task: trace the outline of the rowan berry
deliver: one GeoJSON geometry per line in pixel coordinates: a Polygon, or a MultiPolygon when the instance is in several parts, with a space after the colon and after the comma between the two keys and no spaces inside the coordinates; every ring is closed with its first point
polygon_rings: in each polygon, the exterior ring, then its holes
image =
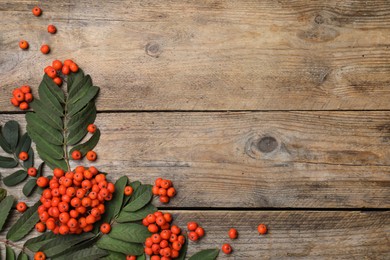
{"type": "Polygon", "coordinates": [[[142,224],[147,227],[148,227],[150,223],[148,222],[146,218],[145,217],[142,221],[142,224]]]}
{"type": "Polygon", "coordinates": [[[74,197],[73,199],[72,197],[71,203],[70,201],[72,207],[76,208],[80,206],[81,205],[81,201],[79,197],[74,197]]]}
{"type": "Polygon", "coordinates": [[[91,213],[90,214],[97,218],[98,217],[101,215],[100,212],[101,211],[97,208],[92,208],[91,213]]]}
{"type": "Polygon", "coordinates": [[[88,215],[86,218],[86,223],[88,224],[92,224],[96,222],[96,217],[92,216],[93,215],[88,215]]]}
{"type": "Polygon", "coordinates": [[[151,250],[155,253],[153,254],[158,254],[158,252],[159,252],[161,248],[160,248],[159,244],[153,244],[151,248],[153,249],[151,250]]]}
{"type": "Polygon", "coordinates": [[[222,248],[223,253],[227,254],[231,254],[232,250],[232,247],[228,244],[227,243],[223,245],[222,248]]]}
{"type": "Polygon", "coordinates": [[[21,213],[25,212],[27,210],[27,206],[25,202],[18,202],[16,206],[17,211],[21,213]]]}
{"type": "Polygon", "coordinates": [[[176,241],[175,240],[172,244],[172,248],[178,251],[180,251],[180,250],[182,246],[182,244],[180,242],[176,241]]]}
{"type": "Polygon", "coordinates": [[[156,244],[161,242],[162,239],[160,235],[156,233],[152,235],[151,238],[152,242],[156,244]]]}
{"type": "Polygon", "coordinates": [[[131,196],[133,192],[133,188],[130,186],[126,186],[124,190],[124,194],[127,196],[131,196]]]}
{"type": "Polygon", "coordinates": [[[23,40],[22,39],[19,43],[19,47],[24,50],[28,49],[29,45],[27,41],[23,40]]]}
{"type": "Polygon", "coordinates": [[[20,89],[24,94],[31,93],[31,87],[27,85],[24,85],[20,87],[20,89]]]}
{"type": "Polygon", "coordinates": [[[58,204],[58,208],[60,212],[68,212],[69,210],[69,204],[67,202],[63,201],[58,204]]]}
{"type": "Polygon", "coordinates": [[[159,188],[159,192],[158,195],[162,196],[166,196],[167,194],[167,190],[163,188],[159,188]]]}
{"type": "Polygon", "coordinates": [[[94,176],[98,174],[98,171],[96,167],[92,166],[91,165],[88,169],[94,176]]]}
{"type": "Polygon", "coordinates": [[[28,103],[32,102],[33,98],[33,95],[30,93],[26,93],[25,96],[25,101],[28,103]]]}
{"type": "Polygon", "coordinates": [[[18,107],[20,103],[19,104],[19,100],[18,102],[14,96],[13,98],[11,98],[10,102],[12,102],[10,103],[16,107],[18,107]]]}
{"type": "Polygon", "coordinates": [[[89,161],[95,161],[97,159],[97,155],[96,152],[92,151],[88,151],[86,155],[86,156],[89,161]]]}
{"type": "Polygon", "coordinates": [[[88,197],[84,197],[81,201],[82,206],[86,207],[86,208],[90,207],[92,200],[88,197]]]}
{"type": "Polygon", "coordinates": [[[51,199],[52,197],[51,189],[45,189],[42,193],[42,195],[40,195],[46,199],[51,199]]]}
{"type": "Polygon", "coordinates": [[[53,218],[49,218],[46,222],[45,225],[46,223],[46,228],[49,230],[54,230],[56,226],[55,221],[53,218]]]}
{"type": "Polygon", "coordinates": [[[100,213],[101,215],[105,213],[105,208],[104,204],[100,204],[96,207],[100,210],[100,213]]]}
{"type": "Polygon", "coordinates": [[[161,189],[157,186],[153,186],[152,189],[152,191],[153,195],[157,195],[155,196],[159,195],[159,189],[161,189]]]}
{"type": "Polygon", "coordinates": [[[70,218],[67,223],[67,226],[70,228],[77,228],[78,226],[78,221],[74,218],[70,218]]]}
{"type": "Polygon", "coordinates": [[[169,223],[172,222],[172,215],[169,213],[164,213],[163,216],[167,223],[168,221],[169,223]]]}
{"type": "Polygon", "coordinates": [[[19,89],[17,89],[13,91],[13,95],[15,99],[19,102],[23,102],[25,99],[25,94],[19,89]]]}
{"type": "Polygon", "coordinates": [[[95,124],[89,124],[87,128],[87,131],[90,133],[95,133],[96,129],[97,129],[95,124]]]}
{"type": "Polygon", "coordinates": [[[163,224],[165,225],[160,226],[161,230],[169,230],[170,228],[170,224],[168,223],[163,224]]]}
{"type": "Polygon", "coordinates": [[[74,219],[78,218],[78,217],[80,213],[74,209],[70,210],[69,214],[71,218],[76,218],[74,219]]]}
{"type": "Polygon", "coordinates": [[[164,217],[162,216],[158,216],[156,219],[156,223],[158,226],[162,226],[167,223],[166,222],[166,221],[164,217]]]}
{"type": "Polygon", "coordinates": [[[232,239],[236,239],[238,237],[238,233],[236,229],[235,228],[231,228],[228,233],[229,237],[232,239]]]}
{"type": "Polygon", "coordinates": [[[42,177],[44,176],[40,177],[37,179],[36,183],[39,187],[43,188],[47,186],[49,182],[49,179],[46,177],[42,177]]]}
{"type": "Polygon", "coordinates": [[[158,232],[158,226],[155,224],[150,224],[148,227],[149,232],[154,233],[158,232]]]}
{"type": "Polygon", "coordinates": [[[68,226],[66,224],[62,224],[59,228],[59,233],[62,235],[67,235],[69,232],[70,231],[68,226]]]}
{"type": "Polygon", "coordinates": [[[153,253],[153,252],[152,248],[145,247],[144,251],[146,255],[152,255],[153,253]]]}
{"type": "Polygon", "coordinates": [[[103,180],[99,182],[98,185],[100,189],[106,189],[108,185],[108,182],[105,180],[103,180]]]}
{"type": "Polygon", "coordinates": [[[82,156],[80,151],[76,150],[74,150],[71,155],[72,159],[75,160],[80,160],[82,156]]]}
{"type": "Polygon", "coordinates": [[[190,233],[189,231],[188,238],[192,241],[197,241],[199,238],[198,234],[196,232],[192,231],[190,233]]]}
{"type": "Polygon", "coordinates": [[[37,169],[35,167],[32,167],[28,168],[27,172],[29,176],[34,177],[37,175],[37,169]]]}
{"type": "Polygon", "coordinates": [[[60,77],[56,77],[53,79],[54,83],[58,86],[61,86],[62,84],[62,79],[60,77]]]}
{"type": "Polygon", "coordinates": [[[203,228],[201,227],[197,227],[195,231],[198,235],[199,237],[200,238],[204,236],[205,232],[203,228]]]}
{"type": "Polygon", "coordinates": [[[30,107],[29,106],[27,102],[22,102],[19,104],[19,108],[22,110],[26,110],[30,107]]]}
{"type": "Polygon", "coordinates": [[[156,216],[155,218],[154,214],[150,214],[146,216],[146,221],[147,219],[148,223],[152,224],[156,222],[156,216]]]}
{"type": "Polygon", "coordinates": [[[152,255],[154,256],[151,256],[150,260],[161,260],[160,256],[156,255],[152,255]]]}
{"type": "Polygon", "coordinates": [[[42,222],[46,222],[49,217],[49,215],[47,211],[42,212],[39,216],[39,217],[41,221],[42,222]]]}
{"type": "Polygon", "coordinates": [[[64,61],[64,65],[69,66],[73,63],[74,63],[72,60],[68,59],[64,61]]]}
{"type": "Polygon", "coordinates": [[[84,232],[88,232],[92,231],[93,227],[93,226],[94,225],[90,224],[88,225],[84,228],[83,229],[84,232]]]}
{"type": "Polygon", "coordinates": [[[177,238],[177,242],[178,241],[183,245],[185,242],[185,237],[183,235],[179,235],[177,238]]]}
{"type": "Polygon", "coordinates": [[[69,65],[70,70],[73,72],[77,72],[79,69],[77,64],[75,63],[73,63],[69,65]]]}
{"type": "Polygon", "coordinates": [[[52,67],[56,70],[61,70],[63,66],[62,62],[59,60],[54,60],[52,63],[52,67]]]}
{"type": "Polygon", "coordinates": [[[57,28],[55,26],[50,24],[51,25],[48,25],[47,31],[52,34],[55,34],[57,30],[57,28]]]}
{"type": "Polygon", "coordinates": [[[40,49],[43,54],[48,54],[50,51],[50,47],[48,45],[44,44],[45,45],[42,45],[40,49]]]}
{"type": "Polygon", "coordinates": [[[29,156],[28,157],[28,153],[23,151],[24,152],[20,152],[18,157],[19,157],[20,160],[24,161],[28,160],[29,156]]]}
{"type": "Polygon", "coordinates": [[[163,213],[161,211],[158,211],[154,212],[154,214],[156,217],[161,216],[163,216],[163,213]]]}
{"type": "Polygon", "coordinates": [[[161,183],[161,187],[165,189],[166,189],[170,188],[171,184],[172,183],[168,180],[162,180],[161,183]]]}
{"type": "Polygon", "coordinates": [[[42,14],[42,10],[37,6],[35,6],[32,10],[33,15],[38,17],[39,16],[42,14]]]}
{"type": "Polygon", "coordinates": [[[259,233],[259,234],[263,235],[267,233],[267,229],[266,225],[262,224],[259,224],[257,228],[257,229],[259,233]]]}
{"type": "Polygon", "coordinates": [[[171,258],[173,259],[178,258],[179,254],[179,251],[174,249],[172,249],[171,252],[171,258]]]}
{"type": "Polygon", "coordinates": [[[172,225],[171,230],[172,233],[178,235],[181,233],[181,229],[177,226],[176,225],[172,225]]]}
{"type": "Polygon", "coordinates": [[[127,255],[126,258],[126,260],[135,260],[138,258],[136,256],[132,255],[127,255]]]}
{"type": "Polygon", "coordinates": [[[35,253],[34,256],[34,260],[46,260],[46,256],[43,252],[39,251],[35,253]]]}
{"type": "Polygon", "coordinates": [[[171,257],[171,248],[168,247],[168,248],[163,249],[163,256],[168,257],[166,258],[171,257]]]}
{"type": "Polygon", "coordinates": [[[165,239],[161,241],[159,245],[160,247],[161,248],[165,248],[169,246],[169,244],[168,240],[165,240],[165,239]]]}
{"type": "Polygon", "coordinates": [[[199,225],[195,222],[188,222],[187,225],[187,229],[190,231],[195,231],[198,226],[199,225]]]}
{"type": "Polygon", "coordinates": [[[161,203],[169,203],[169,199],[170,200],[168,196],[160,196],[159,199],[161,203]]]}
{"type": "Polygon", "coordinates": [[[68,75],[70,73],[70,69],[68,65],[63,65],[62,70],[61,68],[61,72],[65,75],[68,75]]]}
{"type": "Polygon", "coordinates": [[[53,67],[49,66],[50,67],[46,70],[46,74],[49,75],[47,76],[53,79],[57,77],[57,72],[53,67]]]}
{"type": "Polygon", "coordinates": [[[175,234],[171,233],[171,235],[169,239],[169,240],[171,243],[178,240],[178,236],[175,234]]]}
{"type": "Polygon", "coordinates": [[[170,187],[167,191],[167,196],[171,198],[175,196],[176,195],[176,191],[174,187],[170,187]]]}

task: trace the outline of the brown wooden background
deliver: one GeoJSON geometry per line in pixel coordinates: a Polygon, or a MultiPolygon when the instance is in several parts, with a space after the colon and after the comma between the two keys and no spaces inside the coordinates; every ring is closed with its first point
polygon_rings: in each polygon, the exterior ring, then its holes
{"type": "MultiPolygon", "coordinates": [[[[97,148],[99,168],[110,173],[113,179],[124,174],[150,184],[158,176],[172,179],[179,193],[169,205],[160,208],[173,211],[178,224],[184,225],[189,220],[196,220],[206,228],[207,236],[198,243],[190,243],[189,255],[203,248],[219,247],[228,240],[227,232],[230,227],[236,227],[240,234],[239,240],[231,242],[235,252],[230,256],[220,255],[220,259],[300,258],[385,259],[390,257],[390,54],[390,4],[387,0],[361,1],[354,0],[338,1],[271,0],[259,1],[160,1],[84,0],[50,1],[0,1],[0,124],[14,118],[24,123],[24,115],[9,104],[12,89],[23,84],[30,84],[36,93],[45,66],[55,59],[74,59],[102,90],[99,97],[97,124],[102,131],[102,138],[97,148]],[[258,237],[255,227],[261,222],[269,224],[268,236],[258,237]],[[52,52],[45,57],[38,50],[43,42],[52,46],[52,52]],[[17,42],[23,38],[30,42],[30,50],[21,52],[17,42]],[[42,7],[43,15],[38,19],[30,13],[36,3],[42,7]],[[45,29],[50,22],[58,27],[57,35],[49,35],[45,29]]],[[[24,199],[19,190],[11,190],[15,196],[24,199]]],[[[1,171],[5,176],[11,171],[1,171]]]]}

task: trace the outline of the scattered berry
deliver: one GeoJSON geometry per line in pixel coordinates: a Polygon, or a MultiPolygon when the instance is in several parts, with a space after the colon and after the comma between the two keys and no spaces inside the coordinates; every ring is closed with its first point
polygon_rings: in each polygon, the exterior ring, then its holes
{"type": "Polygon", "coordinates": [[[27,152],[21,151],[23,152],[20,152],[18,157],[19,157],[20,160],[24,161],[28,160],[29,157],[27,152]]]}
{"type": "Polygon", "coordinates": [[[138,258],[134,255],[127,255],[126,258],[126,260],[135,260],[138,258]]]}
{"type": "Polygon", "coordinates": [[[19,47],[24,50],[28,49],[29,45],[27,41],[23,40],[22,39],[19,43],[19,47]]]}
{"type": "Polygon", "coordinates": [[[223,253],[227,254],[231,254],[232,250],[232,247],[228,244],[224,244],[222,247],[222,249],[223,253]]]}
{"type": "Polygon", "coordinates": [[[34,256],[34,260],[46,260],[46,256],[43,252],[39,251],[35,253],[34,256]]]}
{"type": "Polygon", "coordinates": [[[48,45],[44,44],[45,45],[42,45],[40,49],[43,54],[48,54],[50,51],[50,49],[48,45]]]}
{"type": "Polygon", "coordinates": [[[47,31],[52,34],[55,34],[57,30],[55,26],[51,24],[49,25],[48,26],[47,31]]]}
{"type": "Polygon", "coordinates": [[[37,174],[37,169],[34,167],[30,167],[27,171],[28,175],[32,177],[35,177],[37,174]]]}
{"type": "Polygon", "coordinates": [[[195,231],[197,229],[198,225],[196,222],[188,222],[187,225],[187,229],[190,231],[195,231]]]}
{"type": "Polygon", "coordinates": [[[124,190],[124,194],[127,196],[131,196],[133,192],[133,188],[130,186],[126,186],[124,190]]]}
{"type": "Polygon", "coordinates": [[[75,63],[71,63],[69,66],[69,67],[72,72],[77,72],[79,69],[77,64],[75,63]]]}
{"type": "Polygon", "coordinates": [[[27,206],[25,202],[18,202],[16,206],[17,211],[21,213],[25,212],[27,210],[27,206]]]}
{"type": "Polygon", "coordinates": [[[44,176],[40,177],[39,177],[36,182],[38,186],[42,188],[46,187],[49,183],[49,179],[46,177],[42,177],[44,176]]]}
{"type": "Polygon", "coordinates": [[[232,239],[236,239],[238,237],[238,233],[236,229],[235,228],[231,228],[228,233],[229,237],[232,239]]]}
{"type": "Polygon", "coordinates": [[[43,222],[38,222],[35,226],[35,228],[37,231],[42,233],[43,232],[47,229],[46,228],[45,224],[41,223],[43,222]]]}
{"type": "Polygon", "coordinates": [[[82,156],[81,157],[81,152],[77,150],[76,150],[72,152],[71,156],[73,160],[80,160],[82,156]]]}
{"type": "Polygon", "coordinates": [[[86,158],[90,161],[95,161],[97,159],[97,155],[96,152],[92,151],[88,151],[86,155],[86,158]]]}
{"type": "Polygon", "coordinates": [[[257,228],[257,229],[259,233],[259,234],[263,235],[267,233],[267,229],[266,225],[262,224],[259,224],[257,228]]]}
{"type": "Polygon", "coordinates": [[[103,223],[100,227],[100,231],[104,234],[108,234],[111,230],[111,225],[108,223],[103,223]]]}
{"type": "Polygon", "coordinates": [[[20,87],[20,89],[24,94],[31,93],[31,89],[30,86],[26,85],[24,85],[20,87]]]}
{"type": "Polygon", "coordinates": [[[95,133],[96,129],[97,129],[95,124],[89,124],[87,128],[87,131],[90,133],[95,133]]]}
{"type": "Polygon", "coordinates": [[[37,6],[35,6],[32,10],[33,15],[38,17],[39,16],[42,14],[42,10],[37,6]]]}

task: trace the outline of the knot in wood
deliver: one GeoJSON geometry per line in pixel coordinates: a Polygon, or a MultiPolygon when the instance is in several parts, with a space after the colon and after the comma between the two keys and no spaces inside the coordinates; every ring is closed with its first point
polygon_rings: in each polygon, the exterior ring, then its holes
{"type": "Polygon", "coordinates": [[[269,153],[273,151],[278,147],[278,143],[276,139],[275,138],[270,136],[266,136],[266,137],[261,138],[257,145],[259,150],[264,153],[269,153]]]}
{"type": "Polygon", "coordinates": [[[162,51],[159,44],[157,43],[148,43],[145,48],[145,50],[146,54],[152,57],[158,58],[162,51]]]}

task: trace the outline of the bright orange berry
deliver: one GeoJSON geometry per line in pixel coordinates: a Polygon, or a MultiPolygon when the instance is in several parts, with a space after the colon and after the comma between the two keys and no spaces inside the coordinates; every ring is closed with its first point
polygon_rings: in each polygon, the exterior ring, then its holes
{"type": "Polygon", "coordinates": [[[42,14],[42,10],[37,6],[35,6],[32,10],[33,15],[38,17],[39,16],[42,14]]]}
{"type": "Polygon", "coordinates": [[[19,104],[19,108],[22,110],[26,110],[30,107],[29,106],[27,102],[22,102],[19,104]]]}
{"type": "Polygon", "coordinates": [[[195,231],[198,235],[199,237],[200,238],[204,236],[205,232],[203,228],[201,227],[197,227],[195,231]]]}
{"type": "Polygon", "coordinates": [[[96,129],[97,129],[95,124],[89,124],[87,128],[87,131],[91,133],[95,133],[96,129]]]}
{"type": "Polygon", "coordinates": [[[22,39],[19,43],[19,47],[24,50],[28,49],[29,45],[27,41],[23,40],[22,39]]]}
{"type": "Polygon", "coordinates": [[[124,190],[124,194],[127,196],[131,196],[133,192],[133,188],[130,186],[126,186],[124,190]]]}
{"type": "Polygon", "coordinates": [[[71,156],[73,160],[80,160],[82,156],[80,151],[76,150],[72,152],[71,156]]]}
{"type": "Polygon", "coordinates": [[[231,254],[232,250],[232,247],[228,244],[224,244],[222,247],[222,249],[223,253],[227,254],[231,254]]]}
{"type": "Polygon", "coordinates": [[[199,225],[195,222],[188,222],[187,225],[187,229],[190,231],[195,231],[198,226],[199,225]]]}
{"type": "Polygon", "coordinates": [[[27,206],[25,202],[18,202],[16,206],[17,211],[21,213],[25,212],[27,210],[27,206]]]}
{"type": "Polygon", "coordinates": [[[257,229],[259,233],[259,234],[263,235],[267,233],[267,229],[266,225],[262,224],[259,224],[257,228],[257,229]]]}
{"type": "Polygon", "coordinates": [[[44,223],[40,222],[38,222],[35,226],[35,228],[37,231],[42,233],[43,232],[46,230],[46,227],[44,223]]]}
{"type": "Polygon", "coordinates": [[[48,45],[44,44],[45,45],[42,45],[40,49],[43,54],[48,54],[50,51],[50,47],[48,45]]]}
{"type": "Polygon", "coordinates": [[[37,169],[35,167],[32,167],[28,168],[27,172],[29,176],[34,177],[37,175],[37,169]]]}
{"type": "Polygon", "coordinates": [[[48,25],[47,31],[52,34],[55,34],[56,33],[57,29],[54,25],[50,24],[51,25],[48,25]]]}
{"type": "Polygon", "coordinates": [[[86,158],[90,161],[95,161],[97,159],[97,155],[96,152],[92,151],[88,151],[86,155],[86,158]]]}
{"type": "Polygon", "coordinates": [[[100,227],[100,231],[104,234],[106,234],[110,232],[111,230],[111,225],[108,223],[103,223],[100,227]]]}
{"type": "Polygon", "coordinates": [[[52,63],[52,67],[56,70],[61,70],[63,66],[62,62],[59,60],[54,60],[52,63]]]}
{"type": "Polygon", "coordinates": [[[45,177],[41,176],[43,177],[39,177],[36,182],[39,187],[43,188],[47,186],[49,182],[49,179],[46,177],[45,177]]]}
{"type": "Polygon", "coordinates": [[[34,256],[34,260],[46,260],[46,256],[43,252],[39,251],[35,253],[34,256]]]}
{"type": "Polygon", "coordinates": [[[196,232],[192,231],[190,233],[189,231],[188,238],[192,241],[197,241],[199,238],[198,234],[196,232]]]}
{"type": "Polygon", "coordinates": [[[235,228],[231,228],[228,233],[229,237],[232,239],[236,239],[238,237],[238,233],[236,229],[235,228]]]}

